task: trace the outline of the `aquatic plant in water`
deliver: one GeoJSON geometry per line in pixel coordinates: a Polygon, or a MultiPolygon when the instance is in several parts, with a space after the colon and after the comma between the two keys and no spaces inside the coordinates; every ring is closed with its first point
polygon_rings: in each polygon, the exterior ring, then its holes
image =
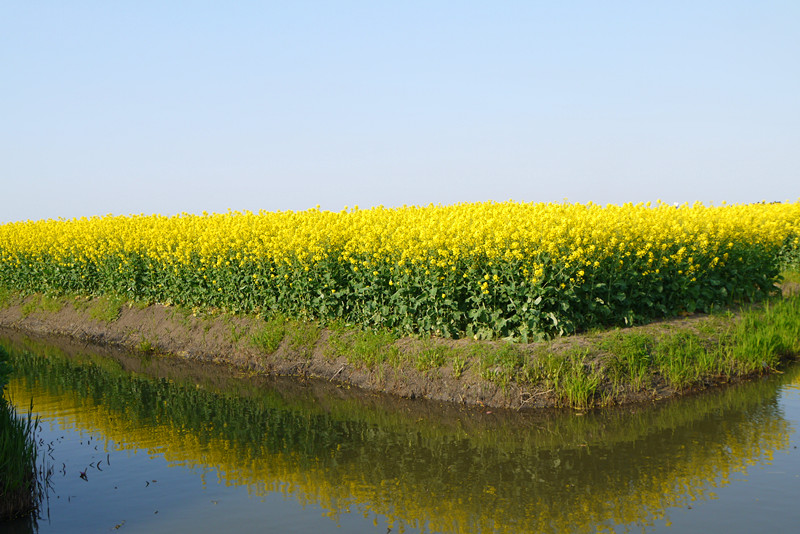
{"type": "Polygon", "coordinates": [[[11,370],[8,361],[8,355],[0,346],[0,521],[25,516],[36,512],[46,492],[49,479],[49,473],[44,465],[39,466],[37,461],[39,457],[35,437],[39,422],[38,418],[31,417],[33,407],[32,402],[28,417],[22,419],[5,397],[5,389],[11,370]]]}

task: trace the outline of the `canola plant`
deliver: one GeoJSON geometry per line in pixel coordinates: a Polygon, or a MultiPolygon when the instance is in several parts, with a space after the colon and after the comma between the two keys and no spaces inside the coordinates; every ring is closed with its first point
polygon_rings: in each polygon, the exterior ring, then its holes
{"type": "Polygon", "coordinates": [[[717,305],[760,299],[774,291],[782,265],[797,260],[800,249],[800,202],[720,206],[648,204],[609,205],[561,203],[522,203],[510,201],[386,208],[265,212],[229,212],[222,214],[136,215],[14,222],[0,226],[0,286],[17,291],[89,295],[117,295],[134,300],[330,321],[339,320],[367,327],[386,327],[402,333],[426,333],[448,337],[515,337],[526,341],[603,325],[630,324],[683,312],[706,311],[717,305]]]}

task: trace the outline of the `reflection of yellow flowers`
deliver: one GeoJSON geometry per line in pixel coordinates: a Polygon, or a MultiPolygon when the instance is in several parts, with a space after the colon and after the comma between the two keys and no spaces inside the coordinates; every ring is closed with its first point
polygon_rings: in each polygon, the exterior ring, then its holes
{"type": "MultiPolygon", "coordinates": [[[[98,401],[100,396],[64,390],[63,381],[44,372],[45,379],[33,386],[24,378],[13,378],[8,386],[11,399],[35,398],[43,419],[113,440],[120,449],[158,450],[169,464],[186,466],[202,474],[212,468],[221,482],[233,486],[246,486],[255,496],[278,492],[303,504],[316,503],[336,517],[336,511],[352,507],[365,514],[385,514],[389,520],[416,526],[425,523],[434,532],[596,532],[598,524],[621,525],[664,518],[670,508],[687,504],[686,500],[705,500],[756,465],[769,463],[776,452],[789,448],[792,428],[777,409],[757,417],[714,417],[719,411],[746,414],[762,396],[739,393],[691,400],[690,404],[599,421],[572,418],[554,419],[542,425],[515,425],[513,420],[491,427],[493,432],[465,432],[461,425],[414,420],[402,413],[388,415],[372,405],[353,412],[346,400],[334,405],[334,419],[318,404],[286,405],[260,390],[239,399],[192,385],[192,395],[176,384],[154,391],[180,393],[181,403],[158,403],[159,418],[138,407],[127,414],[98,401]],[[707,433],[707,440],[686,442],[684,447],[660,445],[663,454],[645,458],[633,469],[596,469],[565,491],[562,466],[554,469],[551,462],[563,457],[579,459],[577,465],[589,465],[600,449],[611,466],[624,464],[627,444],[658,443],[699,421],[719,430],[707,433]],[[279,420],[306,422],[305,436],[318,446],[308,448],[300,438],[275,448],[272,440],[241,440],[237,438],[261,410],[288,416],[279,420]],[[395,469],[398,460],[425,456],[432,468],[419,471],[395,469]],[[200,404],[216,408],[207,422],[186,416],[186,407],[200,404]],[[461,453],[463,472],[469,472],[470,484],[463,484],[463,473],[447,473],[454,453],[461,453]],[[404,450],[383,446],[408,433],[412,436],[404,450]],[[332,435],[326,431],[332,423],[342,430],[332,435]],[[363,428],[370,428],[371,439],[363,439],[363,428]],[[519,493],[520,484],[529,484],[529,491],[519,493]],[[496,469],[499,461],[509,469],[496,469]],[[531,468],[539,473],[531,479],[531,468]]],[[[280,436],[296,430],[290,423],[270,426],[269,436],[280,436]]],[[[137,386],[126,379],[122,394],[137,386]]]]}

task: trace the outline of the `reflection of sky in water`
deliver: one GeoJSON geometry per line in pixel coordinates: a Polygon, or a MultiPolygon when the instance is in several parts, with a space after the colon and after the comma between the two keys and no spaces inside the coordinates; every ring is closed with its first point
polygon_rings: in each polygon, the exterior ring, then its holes
{"type": "MultiPolygon", "coordinates": [[[[255,499],[251,487],[231,483],[213,464],[203,465],[203,458],[187,458],[179,446],[154,444],[165,435],[157,431],[152,433],[152,440],[139,447],[117,443],[99,431],[85,429],[85,419],[97,417],[91,408],[82,411],[71,406],[60,414],[57,400],[52,398],[40,408],[43,415],[39,436],[45,444],[53,444],[49,465],[53,467],[52,490],[48,503],[49,515],[39,519],[39,533],[129,532],[142,533],[176,532],[217,533],[233,529],[237,532],[381,532],[387,532],[387,520],[374,514],[342,514],[332,522],[329,512],[314,503],[302,502],[280,492],[263,492],[255,499]],[[86,481],[81,478],[81,472],[86,472],[86,481]],[[192,464],[191,470],[182,464],[192,464]]],[[[11,385],[15,400],[35,391],[11,385]]]]}
{"type": "Polygon", "coordinates": [[[9,387],[15,399],[36,399],[36,410],[48,414],[43,439],[54,442],[54,495],[50,501],[51,522],[42,521],[41,532],[84,531],[87,524],[106,531],[125,521],[120,530],[217,532],[234,522],[237,531],[314,532],[385,532],[390,523],[396,532],[426,520],[434,530],[460,532],[595,531],[599,525],[650,525],[655,531],[671,522],[674,533],[697,529],[734,532],[772,522],[780,526],[799,520],[789,499],[798,482],[796,425],[800,417],[797,369],[775,380],[765,380],[644,410],[618,410],[546,420],[512,419],[508,425],[484,428],[467,420],[445,427],[421,420],[386,419],[367,412],[298,407],[272,396],[236,398],[162,381],[147,381],[96,371],[75,382],[72,390],[62,370],[48,374],[39,368],[39,385],[14,379],[9,387]],[[78,477],[81,470],[100,461],[103,471],[89,467],[86,482],[78,477]],[[755,519],[772,507],[770,518],[755,519]],[[339,526],[325,515],[338,515],[339,526]]]}
{"type": "Polygon", "coordinates": [[[800,486],[800,434],[796,431],[800,426],[800,373],[795,369],[789,372],[795,376],[782,384],[777,404],[783,418],[790,423],[787,445],[767,456],[767,460],[751,465],[731,478],[731,483],[715,489],[713,498],[697,504],[694,508],[682,507],[668,511],[671,524],[670,532],[718,532],[722,533],[757,532],[794,532],[800,524],[800,509],[797,505],[798,490],[800,486]]]}

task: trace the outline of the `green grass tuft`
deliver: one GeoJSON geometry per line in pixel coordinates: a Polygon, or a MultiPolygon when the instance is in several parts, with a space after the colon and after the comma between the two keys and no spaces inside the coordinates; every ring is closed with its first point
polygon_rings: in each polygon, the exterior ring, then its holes
{"type": "Polygon", "coordinates": [[[5,308],[9,306],[14,302],[14,298],[16,294],[11,289],[4,287],[0,287],[0,308],[5,308]]]}
{"type": "Polygon", "coordinates": [[[314,348],[321,335],[322,330],[316,322],[294,320],[286,322],[286,335],[289,347],[293,352],[298,354],[302,357],[309,358],[313,355],[314,348]]]}
{"type": "Polygon", "coordinates": [[[278,349],[286,334],[286,320],[283,315],[279,314],[266,321],[263,326],[254,333],[251,337],[251,341],[254,346],[264,351],[268,354],[272,354],[278,349]]]}
{"type": "Polygon", "coordinates": [[[385,330],[374,331],[364,330],[345,331],[343,325],[333,324],[328,343],[328,349],[327,353],[329,357],[345,356],[348,362],[354,365],[371,369],[379,368],[385,361],[397,367],[402,361],[399,350],[394,344],[397,338],[396,334],[385,330]]]}
{"type": "Polygon", "coordinates": [[[120,297],[112,295],[103,296],[92,300],[89,305],[89,314],[92,319],[103,322],[110,323],[116,321],[119,317],[124,303],[124,299],[120,297]]]}
{"type": "Polygon", "coordinates": [[[64,300],[56,297],[42,294],[35,294],[26,302],[21,306],[21,312],[23,317],[27,317],[35,313],[55,313],[61,310],[64,305],[64,300]]]}
{"type": "Polygon", "coordinates": [[[519,370],[525,364],[525,357],[515,344],[509,343],[505,343],[499,346],[494,346],[483,344],[475,344],[470,351],[478,357],[478,371],[480,376],[486,380],[499,384],[504,390],[511,381],[515,379],[519,370]]]}
{"type": "Polygon", "coordinates": [[[651,367],[653,360],[652,353],[655,343],[652,337],[645,334],[630,332],[617,331],[599,343],[600,348],[611,354],[606,366],[606,372],[611,382],[616,389],[625,384],[630,384],[634,390],[641,390],[647,386],[651,377],[651,367]]]}
{"type": "Polygon", "coordinates": [[[428,341],[417,353],[414,358],[416,369],[421,372],[425,372],[434,369],[438,369],[445,365],[447,361],[452,361],[456,353],[450,348],[443,345],[436,345],[428,341]]]}

